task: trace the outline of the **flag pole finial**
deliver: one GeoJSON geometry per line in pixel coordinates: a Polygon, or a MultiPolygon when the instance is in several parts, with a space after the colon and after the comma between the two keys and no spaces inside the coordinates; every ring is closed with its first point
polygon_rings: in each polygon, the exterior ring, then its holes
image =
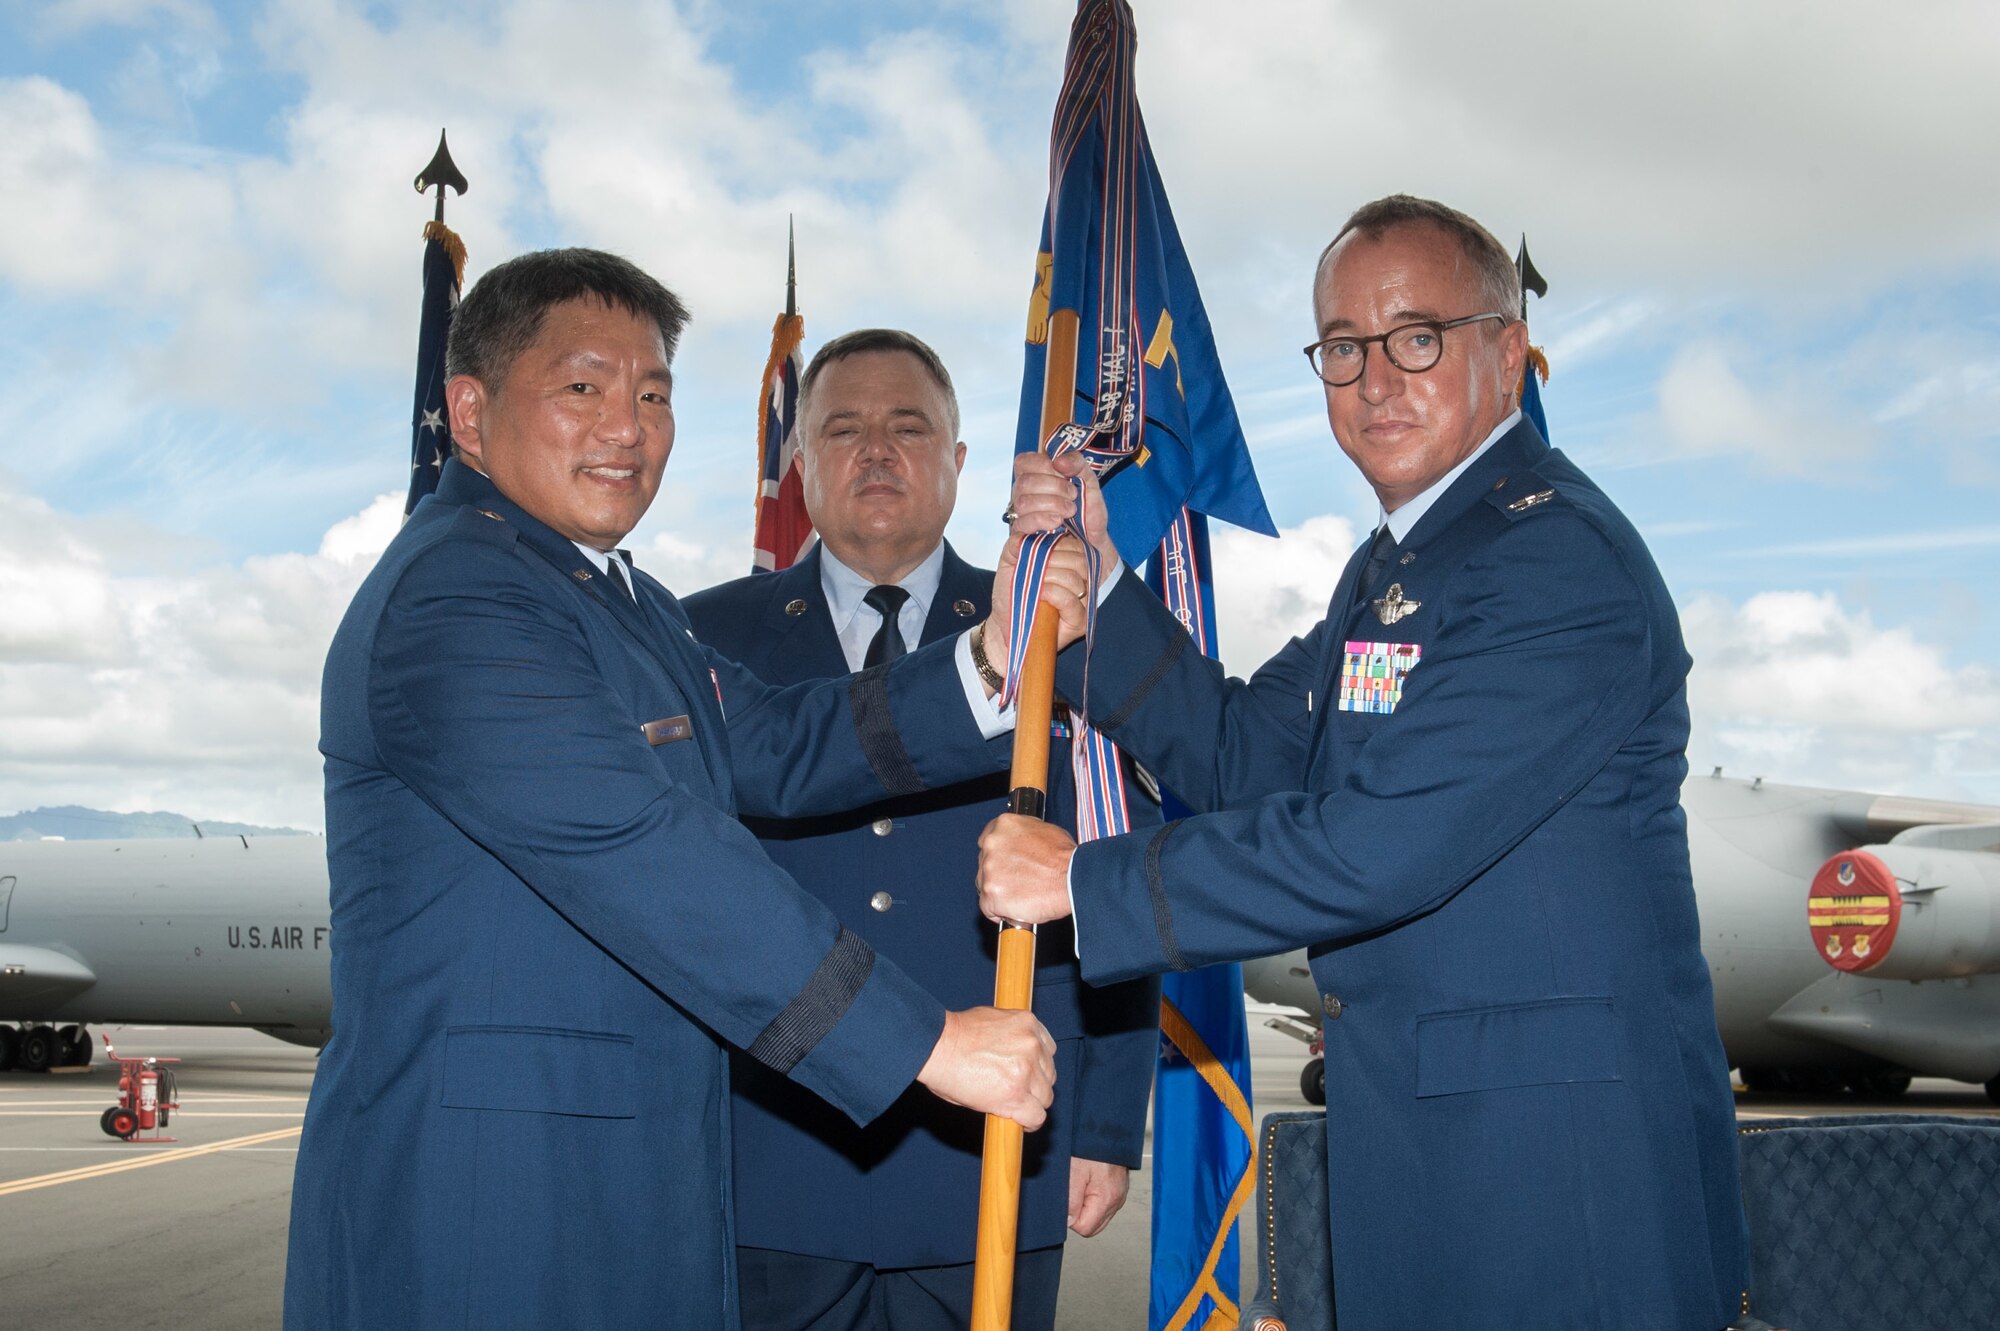
{"type": "Polygon", "coordinates": [[[1532,292],[1536,297],[1545,298],[1548,290],[1547,281],[1535,267],[1527,249],[1525,237],[1523,233],[1515,261],[1521,289],[1521,317],[1524,321],[1527,316],[1527,296],[1532,292]]]}
{"type": "Polygon", "coordinates": [[[461,196],[469,189],[469,183],[454,163],[449,152],[445,131],[441,129],[439,143],[432,158],[414,178],[414,189],[421,195],[434,186],[438,189],[434,221],[443,223],[445,194],[447,186],[461,196]]]}
{"type": "Polygon", "coordinates": [[[792,317],[797,315],[796,288],[795,228],[792,216],[788,213],[788,249],[786,315],[792,317]]]}

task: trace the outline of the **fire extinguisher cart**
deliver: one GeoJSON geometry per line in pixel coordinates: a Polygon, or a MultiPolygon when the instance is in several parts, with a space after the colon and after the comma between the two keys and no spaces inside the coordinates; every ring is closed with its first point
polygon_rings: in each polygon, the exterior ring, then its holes
{"type": "Polygon", "coordinates": [[[171,1142],[177,1139],[160,1135],[169,1124],[171,1111],[179,1110],[174,1072],[168,1066],[180,1060],[170,1057],[128,1057],[117,1055],[107,1034],[104,1038],[108,1058],[117,1064],[119,1075],[117,1086],[118,1103],[104,1111],[99,1121],[104,1133],[127,1141],[171,1142]],[[141,1132],[152,1134],[142,1139],[138,1137],[141,1132]]]}

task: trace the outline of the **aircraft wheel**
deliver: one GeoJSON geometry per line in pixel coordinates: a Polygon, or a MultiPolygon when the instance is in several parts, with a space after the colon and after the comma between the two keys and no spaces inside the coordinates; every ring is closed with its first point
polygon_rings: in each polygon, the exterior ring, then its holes
{"type": "MultiPolygon", "coordinates": [[[[1301,1093],[1308,1103],[1317,1106],[1326,1105],[1325,1072],[1323,1057],[1314,1057],[1305,1064],[1302,1070],[1300,1080],[1301,1093]]],[[[1996,1082],[2000,1082],[2000,1078],[1996,1078],[1996,1082]]]]}
{"type": "Polygon", "coordinates": [[[1759,1067],[1742,1067],[1737,1071],[1747,1091],[1759,1094],[1770,1094],[1776,1091],[1776,1077],[1773,1070],[1759,1067]]]}
{"type": "Polygon", "coordinates": [[[54,1029],[45,1025],[31,1028],[20,1040],[20,1067],[25,1071],[38,1073],[45,1072],[58,1061],[60,1054],[59,1040],[54,1029]]]}
{"type": "Polygon", "coordinates": [[[19,1033],[13,1026],[0,1026],[0,1072],[12,1071],[17,1064],[19,1051],[19,1033]]]}
{"type": "Polygon", "coordinates": [[[88,1066],[92,1060],[94,1049],[88,1029],[81,1025],[70,1025],[59,1029],[59,1062],[61,1066],[72,1067],[88,1066]]]}
{"type": "Polygon", "coordinates": [[[1989,1100],[2000,1105],[2000,1074],[1996,1074],[1995,1077],[1985,1083],[1985,1090],[1989,1100]]]}
{"type": "Polygon", "coordinates": [[[1849,1083],[1855,1097],[1866,1099],[1892,1099],[1902,1096],[1909,1090],[1912,1080],[1910,1074],[1887,1070],[1857,1075],[1849,1083]]]}
{"type": "Polygon", "coordinates": [[[103,1119],[106,1130],[112,1135],[129,1141],[137,1132],[139,1125],[138,1115],[133,1110],[121,1106],[109,1109],[103,1119]]]}

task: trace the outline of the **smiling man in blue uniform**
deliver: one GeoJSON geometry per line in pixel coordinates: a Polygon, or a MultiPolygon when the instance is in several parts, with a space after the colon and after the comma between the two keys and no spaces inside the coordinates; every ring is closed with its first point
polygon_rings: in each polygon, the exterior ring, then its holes
{"type": "MultiPolygon", "coordinates": [[[[739,579],[686,598],[697,637],[774,684],[836,676],[955,635],[987,612],[993,572],[970,567],[944,539],[967,447],[958,438],[959,407],[947,370],[928,344],[901,330],[863,329],[821,347],[802,378],[798,412],[806,507],[821,541],[790,570],[739,579]]],[[[752,1331],[961,1331],[969,1322],[982,1139],[976,1122],[916,1091],[864,1128],[753,1060],[738,1056],[732,1088],[739,1255],[745,1326],[752,1331]]],[[[1012,1324],[1019,1331],[1053,1326],[1066,1220],[1082,1236],[1097,1234],[1125,1200],[1128,1169],[1140,1164],[1157,1033],[1158,982],[1146,978],[1098,989],[1080,983],[1073,951],[1060,925],[1040,945],[1033,1009],[1057,1042],[1057,1097],[1046,1127],[1026,1142],[1012,1324]]],[[[749,821],[770,855],[854,931],[952,1007],[986,1002],[993,992],[995,935],[970,898],[981,829],[1006,806],[1007,777],[998,775],[895,799],[827,819],[749,821]]],[[[1073,826],[1074,794],[1065,742],[1052,744],[1051,817],[1073,826]]],[[[1157,807],[1127,783],[1136,823],[1158,825],[1157,807]]]]}
{"type": "MultiPolygon", "coordinates": [[[[1687,657],[1673,604],[1638,534],[1599,488],[1523,420],[1516,404],[1527,345],[1513,263],[1484,227],[1444,205],[1397,195],[1358,210],[1324,253],[1315,279],[1313,362],[1336,440],[1379,496],[1382,520],[1342,574],[1323,620],[1245,681],[1226,679],[1130,576],[1122,576],[1099,612],[1088,713],[1202,815],[1076,849],[1059,830],[1003,816],[983,838],[983,909],[1030,922],[1071,915],[1085,979],[1100,982],[1307,947],[1323,1004],[1335,1303],[1343,1331],[1412,1327],[1715,1331],[1743,1312],[1748,1263],[1728,1077],[1699,939],[1679,790],[1685,771],[1687,657]]],[[[1019,526],[1043,529],[1074,509],[1069,484],[1042,458],[1017,463],[1019,526]]],[[[1082,650],[1063,654],[1058,687],[1074,700],[1083,687],[1082,650]]],[[[1086,483],[1086,525],[1102,530],[1102,498],[1086,483]]]]}
{"type": "MultiPolygon", "coordinates": [[[[297,1163],[286,1284],[287,1327],[734,1327],[738,1320],[729,1172],[725,1043],[866,1123],[918,1083],[939,1098],[1039,1127],[1053,1094],[1054,1043],[1030,1015],[984,1009],[952,1012],[773,866],[734,815],[800,816],[950,785],[1004,765],[1008,746],[962,635],[851,679],[779,691],[694,641],[676,598],[616,548],[655,497],[673,440],[671,356],[685,313],[671,292],[626,261],[594,250],[526,254],[485,274],[457,310],[447,353],[447,400],[456,455],[359,590],[329,650],[321,703],[332,914],[333,1031],[315,1080],[297,1163]]],[[[1073,550],[1055,599],[1068,633],[1080,631],[1084,561],[1073,550]]]]}

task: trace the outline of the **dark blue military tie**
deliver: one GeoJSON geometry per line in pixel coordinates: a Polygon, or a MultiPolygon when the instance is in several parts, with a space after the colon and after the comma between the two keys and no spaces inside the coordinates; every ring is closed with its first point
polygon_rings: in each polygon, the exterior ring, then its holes
{"type": "Polygon", "coordinates": [[[636,602],[636,597],[627,581],[621,558],[615,552],[608,555],[607,578],[628,601],[636,602]]]}
{"type": "Polygon", "coordinates": [[[903,588],[893,584],[873,586],[865,596],[865,603],[882,615],[882,624],[868,646],[863,664],[864,669],[886,664],[906,654],[907,648],[898,622],[900,611],[910,594],[903,588]]]}
{"type": "Polygon", "coordinates": [[[1382,573],[1395,549],[1396,542],[1386,521],[1378,531],[1370,548],[1368,560],[1354,590],[1354,597],[1357,604],[1365,600],[1382,573]]]}

